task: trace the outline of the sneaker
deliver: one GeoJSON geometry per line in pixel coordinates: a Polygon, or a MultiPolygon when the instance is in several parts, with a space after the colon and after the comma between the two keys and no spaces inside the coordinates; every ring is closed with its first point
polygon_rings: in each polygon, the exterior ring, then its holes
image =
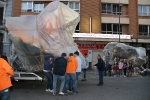
{"type": "Polygon", "coordinates": [[[64,93],[63,92],[59,92],[60,95],[64,95],[64,93]]]}
{"type": "Polygon", "coordinates": [[[49,92],[49,89],[44,90],[47,92],[49,92]]]}
{"type": "Polygon", "coordinates": [[[53,91],[53,95],[56,95],[55,91],[54,93],[53,91]]]}
{"type": "Polygon", "coordinates": [[[97,84],[97,86],[101,86],[101,84],[97,84]]]}
{"type": "Polygon", "coordinates": [[[82,81],[86,81],[85,77],[84,79],[80,80],[82,81]]]}
{"type": "Polygon", "coordinates": [[[72,93],[75,95],[79,93],[80,92],[75,91],[77,92],[72,93]]]}
{"type": "Polygon", "coordinates": [[[49,92],[53,92],[53,90],[47,89],[44,91],[49,92]]]}
{"type": "Polygon", "coordinates": [[[67,92],[62,92],[66,95],[67,95],[67,92]]]}
{"type": "Polygon", "coordinates": [[[67,90],[67,92],[71,92],[73,91],[67,90]]]}

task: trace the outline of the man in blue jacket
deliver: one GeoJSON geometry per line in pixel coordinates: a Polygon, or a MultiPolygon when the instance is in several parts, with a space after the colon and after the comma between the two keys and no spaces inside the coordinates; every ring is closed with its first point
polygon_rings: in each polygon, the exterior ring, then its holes
{"type": "Polygon", "coordinates": [[[56,88],[58,77],[61,81],[61,84],[59,93],[60,95],[64,95],[64,93],[62,91],[64,87],[65,81],[65,75],[67,63],[66,57],[66,53],[62,53],[61,57],[57,58],[55,61],[53,71],[53,95],[56,95],[56,88]]]}
{"type": "Polygon", "coordinates": [[[103,60],[99,54],[97,55],[98,63],[94,65],[98,67],[97,68],[99,72],[99,83],[96,85],[99,86],[103,85],[103,78],[105,67],[104,61],[103,60]]]}
{"type": "Polygon", "coordinates": [[[48,81],[46,89],[46,92],[53,92],[53,86],[52,73],[53,68],[54,58],[53,57],[50,57],[45,61],[44,65],[43,72],[45,76],[46,76],[48,81]]]}

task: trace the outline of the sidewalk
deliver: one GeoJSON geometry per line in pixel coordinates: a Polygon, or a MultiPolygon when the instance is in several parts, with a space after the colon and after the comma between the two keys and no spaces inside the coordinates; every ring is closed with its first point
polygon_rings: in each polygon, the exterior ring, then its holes
{"type": "MultiPolygon", "coordinates": [[[[92,74],[95,75],[93,74],[97,75],[93,69],[88,69],[87,72],[88,74],[92,74]]],[[[132,76],[130,77],[141,77],[143,76],[135,73],[132,73],[132,76]]],[[[107,74],[107,76],[108,76],[108,75],[107,74]]],[[[113,76],[113,75],[112,74],[112,76],[113,76]]]]}
{"type": "MultiPolygon", "coordinates": [[[[83,79],[83,74],[80,75],[79,78],[77,85],[77,91],[80,93],[77,95],[73,95],[70,93],[64,96],[61,96],[57,94],[58,95],[54,96],[51,94],[53,93],[45,92],[46,84],[47,86],[47,81],[42,82],[38,81],[31,81],[15,82],[13,88],[13,92],[11,92],[11,100],[150,100],[150,86],[149,88],[150,81],[150,77],[114,77],[104,76],[104,85],[102,86],[97,86],[97,84],[99,80],[99,75],[94,74],[94,70],[88,70],[87,73],[87,81],[81,81],[82,77],[83,79]]],[[[59,93],[59,88],[60,84],[58,81],[58,85],[57,90],[59,93]]]]}

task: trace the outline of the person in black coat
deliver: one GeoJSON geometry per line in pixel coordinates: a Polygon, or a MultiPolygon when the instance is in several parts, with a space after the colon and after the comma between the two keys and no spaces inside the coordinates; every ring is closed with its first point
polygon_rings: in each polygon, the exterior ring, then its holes
{"type": "Polygon", "coordinates": [[[57,80],[60,79],[61,80],[61,84],[59,93],[60,95],[64,95],[63,91],[62,93],[65,83],[65,75],[67,63],[66,57],[66,53],[62,53],[61,57],[57,58],[55,61],[53,71],[53,95],[56,95],[56,90],[57,80]]]}
{"type": "Polygon", "coordinates": [[[98,63],[94,65],[98,67],[97,68],[99,72],[99,83],[96,85],[99,86],[103,85],[103,77],[105,69],[105,65],[103,60],[100,55],[100,54],[97,55],[98,63]]]}

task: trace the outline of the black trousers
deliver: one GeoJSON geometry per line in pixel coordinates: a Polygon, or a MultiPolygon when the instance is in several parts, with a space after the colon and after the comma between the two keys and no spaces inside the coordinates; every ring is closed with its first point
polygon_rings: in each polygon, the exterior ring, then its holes
{"type": "Polygon", "coordinates": [[[126,68],[122,70],[124,70],[124,75],[126,76],[127,69],[126,68]]]}

